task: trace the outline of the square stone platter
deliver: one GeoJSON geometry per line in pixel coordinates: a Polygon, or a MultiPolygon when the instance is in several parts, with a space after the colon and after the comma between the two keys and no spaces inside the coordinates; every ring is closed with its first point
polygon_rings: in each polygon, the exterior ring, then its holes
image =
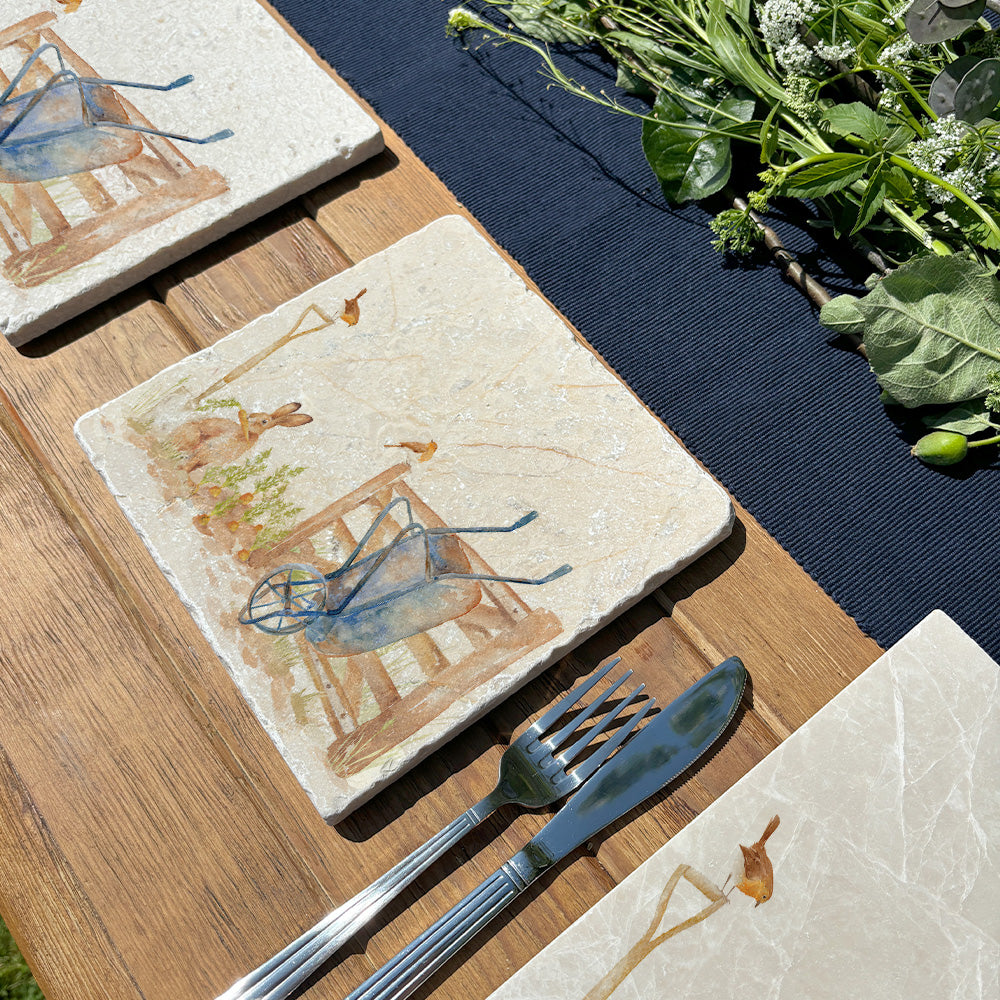
{"type": "Polygon", "coordinates": [[[80,442],[322,815],[337,820],[728,534],[734,516],[729,498],[544,301],[521,280],[467,221],[449,216],[320,285],[77,421],[80,442]]]}
{"type": "Polygon", "coordinates": [[[75,7],[50,0],[4,0],[0,17],[0,93],[9,91],[0,110],[0,129],[14,126],[0,144],[0,328],[13,343],[21,344],[378,152],[383,144],[377,125],[271,13],[255,0],[175,0],[157,5],[144,0],[85,0],[75,7]]]}
{"type": "Polygon", "coordinates": [[[491,996],[491,1000],[625,1000],[653,996],[753,1000],[848,1000],[996,1000],[1000,985],[1000,668],[941,611],[932,613],[841,693],[491,996]],[[739,844],[752,849],[776,815],[781,819],[763,845],[773,868],[773,892],[765,902],[733,886],[748,873],[739,844]]]}

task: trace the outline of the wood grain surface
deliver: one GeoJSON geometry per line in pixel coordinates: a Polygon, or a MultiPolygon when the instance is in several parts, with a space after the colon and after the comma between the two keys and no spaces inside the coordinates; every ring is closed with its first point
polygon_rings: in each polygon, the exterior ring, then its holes
{"type": "MultiPolygon", "coordinates": [[[[619,653],[659,700],[666,701],[727,655],[741,655],[754,681],[733,731],[711,759],[558,866],[417,995],[483,999],[810,716],[881,653],[743,509],[730,539],[632,609],[335,828],[322,821],[77,444],[71,429],[76,418],[314,284],[442,216],[465,210],[385,125],[385,153],[19,351],[0,343],[0,572],[7,585],[0,612],[0,842],[5,864],[0,907],[49,1000],[101,997],[209,1000],[340,901],[357,892],[492,787],[503,747],[535,717],[603,658],[619,653]]],[[[498,814],[432,868],[310,988],[310,997],[342,997],[536,833],[551,811],[498,814]]]]}

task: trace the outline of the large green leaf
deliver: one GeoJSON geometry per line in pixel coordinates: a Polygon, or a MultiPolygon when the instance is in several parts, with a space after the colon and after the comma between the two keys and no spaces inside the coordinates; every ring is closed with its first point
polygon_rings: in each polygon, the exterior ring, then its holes
{"type": "MultiPolygon", "coordinates": [[[[729,179],[731,168],[731,141],[728,135],[715,133],[733,125],[734,121],[745,123],[752,118],[755,103],[753,96],[740,87],[710,94],[694,90],[671,92],[664,88],[658,95],[654,108],[655,121],[644,121],[642,137],[643,150],[649,163],[660,182],[667,200],[676,203],[702,199],[720,190],[729,179]]],[[[678,73],[670,78],[678,89],[686,85],[678,73]]]]}
{"type": "Polygon", "coordinates": [[[730,4],[725,0],[708,0],[709,14],[704,26],[709,44],[725,73],[727,79],[745,86],[754,93],[779,101],[784,100],[786,96],[783,88],[772,75],[756,34],[749,24],[749,3],[730,4]]]}
{"type": "Polygon", "coordinates": [[[514,2],[504,9],[504,13],[524,33],[539,40],[553,43],[585,41],[588,37],[585,30],[591,14],[586,5],[572,0],[552,0],[544,4],[532,2],[514,2]]]}
{"type": "Polygon", "coordinates": [[[671,64],[673,53],[656,40],[650,37],[620,30],[605,31],[601,36],[602,41],[613,43],[635,56],[637,62],[643,65],[671,64]]]}
{"type": "Polygon", "coordinates": [[[848,187],[864,175],[872,158],[863,154],[845,153],[831,153],[817,157],[816,163],[790,174],[782,186],[781,194],[802,198],[818,198],[848,187]]]}
{"type": "Polygon", "coordinates": [[[854,135],[866,142],[876,143],[889,137],[889,125],[883,116],[868,106],[859,102],[834,105],[824,111],[823,118],[833,132],[841,136],[854,135]]]}
{"type": "Polygon", "coordinates": [[[941,257],[928,255],[910,260],[878,282],[867,295],[860,298],[841,294],[822,307],[820,322],[838,332],[862,335],[868,359],[881,387],[897,402],[908,407],[932,404],[951,404],[983,396],[989,389],[988,375],[1000,366],[1000,281],[976,262],[955,256],[941,257]]]}

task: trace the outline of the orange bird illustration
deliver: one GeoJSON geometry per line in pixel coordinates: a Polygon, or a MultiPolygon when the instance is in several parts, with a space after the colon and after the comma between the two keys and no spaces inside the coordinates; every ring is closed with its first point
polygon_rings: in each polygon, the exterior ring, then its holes
{"type": "Polygon", "coordinates": [[[768,823],[760,839],[750,847],[739,844],[743,857],[744,874],[738,879],[735,887],[748,896],[756,900],[755,907],[768,900],[773,893],[773,868],[765,848],[765,842],[772,835],[779,825],[780,817],[776,814],[768,823]]]}

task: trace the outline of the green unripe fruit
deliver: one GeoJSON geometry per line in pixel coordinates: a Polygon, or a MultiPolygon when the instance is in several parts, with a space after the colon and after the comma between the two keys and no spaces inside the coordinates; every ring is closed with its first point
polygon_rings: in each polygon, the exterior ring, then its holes
{"type": "Polygon", "coordinates": [[[958,463],[966,456],[968,449],[968,442],[965,436],[958,433],[946,431],[933,431],[919,439],[911,450],[911,454],[927,464],[936,465],[950,465],[958,463]]]}

